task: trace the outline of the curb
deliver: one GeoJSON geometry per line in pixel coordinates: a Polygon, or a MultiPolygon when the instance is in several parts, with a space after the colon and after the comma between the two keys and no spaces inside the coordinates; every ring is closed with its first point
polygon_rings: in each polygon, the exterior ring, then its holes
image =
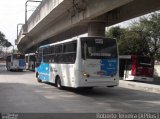
{"type": "Polygon", "coordinates": [[[142,82],[137,82],[129,81],[119,80],[119,87],[133,89],[134,90],[138,90],[147,92],[156,93],[160,94],[160,86],[158,85],[151,84],[147,84],[142,82]]]}

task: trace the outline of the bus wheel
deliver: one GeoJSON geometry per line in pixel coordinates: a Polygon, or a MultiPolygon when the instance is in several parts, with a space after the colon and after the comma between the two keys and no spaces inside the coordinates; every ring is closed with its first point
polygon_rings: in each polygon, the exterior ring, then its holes
{"type": "Polygon", "coordinates": [[[86,90],[91,90],[95,87],[85,87],[86,90]]]}
{"type": "Polygon", "coordinates": [[[57,76],[56,79],[56,86],[58,89],[62,89],[61,80],[59,76],[57,76]]]}
{"type": "Polygon", "coordinates": [[[37,73],[36,72],[36,77],[38,82],[41,83],[42,82],[39,78],[39,74],[37,73]]]}
{"type": "Polygon", "coordinates": [[[9,67],[8,66],[8,71],[12,71],[13,70],[9,67]]]}
{"type": "Polygon", "coordinates": [[[18,71],[23,72],[23,69],[19,69],[18,71]]]}
{"type": "Polygon", "coordinates": [[[113,86],[108,86],[106,87],[111,88],[115,87],[115,85],[113,86]]]}
{"type": "Polygon", "coordinates": [[[10,67],[8,65],[7,70],[10,71],[11,71],[10,67]]]}

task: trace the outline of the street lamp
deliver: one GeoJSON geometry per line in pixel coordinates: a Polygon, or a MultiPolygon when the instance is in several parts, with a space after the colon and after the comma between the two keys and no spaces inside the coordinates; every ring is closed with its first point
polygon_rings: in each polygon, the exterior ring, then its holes
{"type": "Polygon", "coordinates": [[[31,0],[27,0],[25,4],[25,25],[27,21],[27,12],[28,12],[27,8],[28,4],[27,6],[28,2],[43,2],[41,1],[37,1],[31,0]]]}

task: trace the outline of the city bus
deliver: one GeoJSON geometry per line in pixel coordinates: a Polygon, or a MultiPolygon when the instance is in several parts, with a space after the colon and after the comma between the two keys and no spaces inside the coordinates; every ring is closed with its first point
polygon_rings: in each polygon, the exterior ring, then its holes
{"type": "Polygon", "coordinates": [[[26,54],[25,57],[26,66],[26,70],[35,71],[36,57],[35,53],[28,53],[30,54],[26,54]]]}
{"type": "Polygon", "coordinates": [[[154,65],[153,60],[151,58],[143,56],[133,55],[120,55],[119,58],[119,76],[124,80],[131,80],[144,81],[148,82],[153,81],[154,65]]]}
{"type": "Polygon", "coordinates": [[[22,54],[11,54],[7,56],[6,59],[6,67],[8,71],[13,70],[23,71],[25,68],[25,56],[22,54]]]}
{"type": "Polygon", "coordinates": [[[69,39],[59,42],[39,47],[37,54],[36,71],[36,75],[38,82],[44,81],[53,83],[60,89],[63,87],[71,87],[75,88],[84,87],[91,89],[90,88],[102,86],[105,87],[113,87],[118,85],[119,81],[118,66],[119,68],[118,61],[118,51],[116,39],[107,38],[101,37],[78,37],[70,39],[69,39]]]}

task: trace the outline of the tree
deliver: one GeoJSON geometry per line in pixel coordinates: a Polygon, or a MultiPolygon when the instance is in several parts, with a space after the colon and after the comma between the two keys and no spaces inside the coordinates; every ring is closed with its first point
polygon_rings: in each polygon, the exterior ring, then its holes
{"type": "Polygon", "coordinates": [[[141,28],[140,30],[140,28],[136,26],[132,26],[132,27],[126,29],[124,34],[121,35],[121,41],[120,39],[118,43],[119,47],[119,51],[120,55],[132,55],[130,54],[141,55],[148,56],[148,45],[145,38],[145,35],[143,35],[142,30],[141,28]]]}
{"type": "Polygon", "coordinates": [[[139,23],[139,27],[143,28],[143,35],[145,35],[145,38],[148,44],[149,49],[149,53],[151,57],[158,58],[160,55],[160,13],[156,12],[152,14],[148,17],[145,17],[141,18],[139,23]]]}
{"type": "Polygon", "coordinates": [[[11,45],[12,47],[12,44],[6,39],[4,34],[1,32],[0,33],[0,57],[4,57],[3,58],[6,56],[7,50],[11,45]],[[5,47],[5,52],[4,50],[5,47]]]}
{"type": "Polygon", "coordinates": [[[116,38],[118,41],[122,35],[123,33],[124,35],[125,29],[124,28],[120,28],[120,26],[115,26],[117,27],[111,27],[107,33],[106,31],[106,35],[107,37],[116,38]]]}
{"type": "Polygon", "coordinates": [[[107,37],[117,38],[116,39],[118,40],[119,54],[122,55],[129,55],[133,54],[138,55],[142,55],[147,56],[148,54],[148,45],[145,39],[145,35],[143,33],[143,28],[142,30],[140,26],[135,23],[136,24],[131,24],[133,25],[128,28],[120,28],[118,25],[117,27],[113,27],[106,33],[107,37]]]}
{"type": "Polygon", "coordinates": [[[127,55],[131,54],[140,55],[149,56],[153,58],[160,58],[160,13],[156,13],[158,12],[152,14],[148,17],[141,17],[139,21],[138,22],[134,22],[130,27],[123,29],[119,27],[112,27],[106,34],[107,37],[110,37],[118,39],[118,41],[119,51],[120,55],[127,55]]]}
{"type": "Polygon", "coordinates": [[[4,46],[3,45],[6,39],[5,38],[4,34],[1,32],[0,33],[0,46],[4,46]]]}
{"type": "Polygon", "coordinates": [[[0,47],[9,47],[13,45],[6,39],[4,34],[1,32],[0,33],[0,47]]]}

